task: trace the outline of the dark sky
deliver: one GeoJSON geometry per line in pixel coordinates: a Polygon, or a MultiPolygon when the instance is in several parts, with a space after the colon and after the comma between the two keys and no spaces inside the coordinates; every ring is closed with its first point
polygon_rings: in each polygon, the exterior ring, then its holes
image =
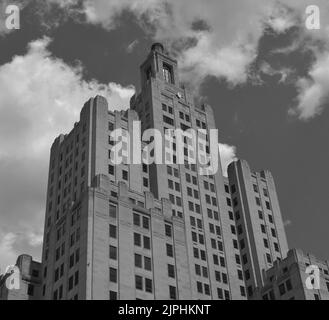
{"type": "MultiPolygon", "coordinates": [[[[314,61],[314,56],[299,47],[283,54],[274,51],[291,45],[298,35],[298,29],[290,28],[285,33],[276,34],[269,29],[264,31],[258,42],[258,55],[248,67],[249,79],[234,86],[227,78],[212,75],[204,76],[197,99],[205,101],[213,107],[222,142],[236,147],[238,157],[247,160],[253,170],[267,169],[271,171],[275,179],[290,248],[300,248],[321,258],[328,258],[327,246],[328,242],[329,213],[327,204],[329,173],[327,166],[329,162],[328,138],[329,134],[329,110],[324,102],[322,114],[303,121],[295,115],[289,114],[288,110],[297,105],[296,79],[306,76],[314,61]],[[283,80],[284,68],[294,71],[283,80]],[[265,61],[272,69],[263,68],[265,61]]],[[[145,25],[141,25],[132,13],[123,12],[116,27],[109,30],[100,25],[83,22],[75,17],[62,19],[60,24],[41,25],[40,16],[35,15],[35,8],[29,5],[23,12],[21,30],[0,36],[0,78],[2,66],[12,62],[14,55],[27,56],[27,46],[30,42],[46,36],[52,39],[48,47],[51,56],[60,59],[66,65],[72,67],[83,66],[82,79],[87,82],[95,80],[99,83],[116,83],[125,87],[132,85],[139,89],[139,66],[146,56],[155,38],[154,34],[145,31],[145,25]],[[135,46],[127,49],[135,40],[135,46]]],[[[38,234],[43,227],[44,202],[46,179],[46,173],[39,180],[41,186],[35,196],[38,200],[40,212],[34,222],[40,224],[34,231],[38,234]]],[[[11,231],[12,220],[8,218],[11,213],[10,202],[4,210],[0,204],[0,216],[3,235],[11,231]]],[[[11,244],[15,251],[28,250],[36,256],[40,251],[40,244],[30,247],[18,242],[11,244]]],[[[40,161],[46,170],[48,163],[48,153],[40,161]]],[[[26,219],[21,212],[15,212],[16,219],[26,219]]],[[[5,139],[7,133],[0,130],[0,136],[5,139]]],[[[0,98],[4,91],[0,80],[0,98]]],[[[4,179],[0,183],[5,190],[4,179]]],[[[19,228],[14,228],[12,232],[19,232],[19,228]]],[[[0,146],[0,167],[1,165],[1,144],[0,146]]],[[[11,201],[19,201],[13,197],[11,201]]],[[[54,12],[50,17],[54,19],[54,12]]]]}

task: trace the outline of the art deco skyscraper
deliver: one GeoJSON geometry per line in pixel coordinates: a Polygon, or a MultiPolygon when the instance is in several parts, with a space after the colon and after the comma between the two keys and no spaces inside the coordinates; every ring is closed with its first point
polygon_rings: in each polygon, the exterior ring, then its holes
{"type": "MultiPolygon", "coordinates": [[[[130,109],[125,112],[110,112],[105,98],[96,97],[89,100],[82,109],[79,121],[68,135],[58,136],[51,149],[42,266],[43,277],[42,294],[43,299],[247,299],[245,283],[246,267],[240,254],[241,237],[237,221],[233,216],[231,203],[235,201],[235,194],[229,192],[234,183],[242,196],[251,185],[243,185],[238,177],[233,174],[229,180],[223,177],[221,164],[214,175],[199,175],[199,163],[169,164],[132,164],[128,162],[115,166],[111,160],[111,152],[114,142],[110,136],[114,129],[122,128],[130,132],[120,141],[134,154],[140,151],[130,142],[136,121],[141,120],[141,131],[152,128],[162,133],[168,129],[180,128],[185,132],[190,129],[209,131],[216,128],[212,109],[208,105],[196,106],[190,93],[180,85],[177,62],[165,50],[161,44],[154,44],[146,60],[141,66],[141,92],[132,98],[130,109]]],[[[255,261],[260,257],[253,235],[249,235],[248,246],[255,271],[251,271],[255,287],[258,282],[258,270],[265,265],[255,261]]],[[[190,138],[184,137],[184,157],[188,157],[190,138]]],[[[240,213],[246,215],[244,220],[249,229],[251,213],[244,208],[240,213]]],[[[286,251],[286,245],[283,239],[279,249],[278,258],[286,251]]],[[[209,139],[205,137],[205,152],[210,153],[209,139]]],[[[282,222],[275,231],[280,235],[282,222]]],[[[270,195],[274,200],[273,190],[270,186],[270,195]]],[[[165,152],[167,144],[164,138],[163,144],[165,152]]],[[[271,204],[276,211],[276,201],[271,204]]],[[[270,240],[268,246],[276,246],[270,240]]]]}
{"type": "Polygon", "coordinates": [[[252,172],[247,162],[243,160],[239,160],[230,164],[228,170],[230,189],[232,199],[229,203],[231,207],[235,217],[237,233],[240,247],[248,297],[251,298],[256,287],[260,287],[264,284],[263,271],[268,269],[273,266],[274,261],[286,258],[288,251],[288,246],[274,180],[270,171],[252,172]]]}

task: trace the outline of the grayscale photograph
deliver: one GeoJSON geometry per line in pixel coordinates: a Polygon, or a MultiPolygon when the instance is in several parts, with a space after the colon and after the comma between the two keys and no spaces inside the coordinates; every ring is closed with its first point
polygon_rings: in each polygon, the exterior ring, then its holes
{"type": "Polygon", "coordinates": [[[103,300],[112,319],[191,317],[215,317],[230,300],[246,300],[245,309],[252,301],[277,300],[329,300],[329,211],[327,202],[329,187],[329,0],[0,0],[0,308],[5,307],[5,300],[103,300]]]}

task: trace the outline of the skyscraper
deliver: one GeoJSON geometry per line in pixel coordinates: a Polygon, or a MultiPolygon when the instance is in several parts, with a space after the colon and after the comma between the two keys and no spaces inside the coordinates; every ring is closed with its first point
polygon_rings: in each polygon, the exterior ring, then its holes
{"type": "Polygon", "coordinates": [[[260,286],[264,283],[263,274],[263,270],[267,270],[273,266],[274,261],[284,259],[288,251],[288,246],[281,213],[273,177],[269,171],[252,172],[247,162],[243,160],[239,160],[230,164],[228,169],[229,187],[232,199],[229,203],[235,218],[238,238],[240,247],[248,297],[251,298],[256,287],[260,286]]]}
{"type": "MultiPolygon", "coordinates": [[[[142,152],[132,141],[141,141],[141,137],[131,136],[137,121],[141,119],[141,135],[148,129],[155,129],[162,133],[178,128],[185,132],[192,129],[205,131],[205,153],[210,154],[209,130],[216,128],[212,109],[208,105],[196,106],[189,91],[180,84],[177,63],[165,50],[161,44],[154,44],[146,60],[141,66],[141,92],[132,98],[130,109],[125,112],[110,112],[105,99],[98,96],[89,100],[82,109],[79,121],[68,135],[60,135],[51,147],[42,265],[43,275],[42,299],[247,299],[246,279],[250,297],[261,279],[260,270],[269,266],[265,261],[267,251],[260,244],[265,245],[260,231],[254,227],[254,214],[259,219],[257,206],[264,205],[264,215],[271,211],[275,227],[266,230],[271,263],[274,259],[285,255],[287,246],[273,182],[269,172],[263,177],[257,175],[259,192],[266,188],[268,194],[251,198],[253,176],[245,177],[231,167],[228,179],[223,176],[219,160],[217,173],[210,175],[200,175],[198,162],[178,164],[175,153],[170,153],[166,138],[162,141],[164,158],[173,158],[172,164],[152,164],[132,163],[129,154],[135,156],[142,152]],[[111,136],[115,129],[126,129],[120,136],[121,150],[119,154],[125,161],[117,165],[112,162],[114,141],[111,136]],[[243,239],[248,250],[240,254],[243,239]],[[239,202],[243,224],[237,218],[238,214],[239,202]],[[243,238],[240,228],[244,228],[247,237],[243,238]],[[248,271],[252,280],[247,279],[248,271]]],[[[184,160],[190,155],[191,139],[187,134],[184,138],[184,160]]],[[[154,137],[148,137],[149,143],[154,143],[154,137]]],[[[177,148],[177,142],[174,136],[172,144],[177,148]]]]}

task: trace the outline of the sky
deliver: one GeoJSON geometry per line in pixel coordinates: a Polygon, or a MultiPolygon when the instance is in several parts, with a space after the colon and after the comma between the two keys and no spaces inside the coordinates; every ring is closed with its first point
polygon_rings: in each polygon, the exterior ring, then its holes
{"type": "Polygon", "coordinates": [[[47,177],[50,145],[58,134],[70,132],[85,101],[99,93],[106,97],[112,110],[128,109],[130,96],[140,89],[139,65],[143,62],[153,42],[160,41],[178,61],[182,81],[194,92],[196,103],[209,103],[213,108],[220,137],[223,162],[227,164],[236,158],[246,159],[254,171],[269,169],[274,176],[290,248],[300,248],[323,259],[329,259],[327,247],[328,239],[329,212],[327,203],[329,174],[327,167],[329,163],[328,135],[329,131],[329,2],[325,0],[140,0],[2,0],[0,4],[0,267],[2,271],[22,253],[32,254],[35,259],[40,259],[45,209],[47,177]],[[5,25],[7,5],[16,4],[20,9],[20,30],[8,30],[5,25]],[[320,10],[320,29],[310,31],[306,26],[308,5],[317,5],[320,10]]]}

